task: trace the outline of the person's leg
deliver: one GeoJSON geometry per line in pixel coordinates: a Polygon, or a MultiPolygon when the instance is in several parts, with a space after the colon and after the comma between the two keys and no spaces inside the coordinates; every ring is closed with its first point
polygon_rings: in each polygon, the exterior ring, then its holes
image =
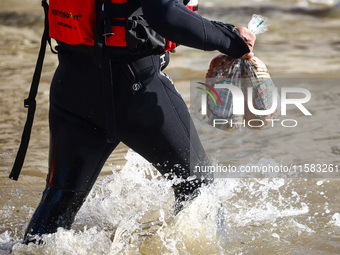
{"type": "Polygon", "coordinates": [[[131,84],[127,87],[119,87],[119,94],[124,96],[119,99],[121,103],[117,104],[117,136],[120,140],[140,154],[155,166],[163,175],[167,174],[188,179],[184,182],[174,187],[176,198],[179,200],[184,200],[186,195],[191,195],[199,187],[204,183],[211,181],[203,178],[203,176],[196,176],[195,180],[188,181],[192,178],[193,168],[198,165],[208,165],[209,161],[202,146],[186,105],[184,101],[175,88],[170,78],[160,71],[162,59],[157,56],[150,56],[130,63],[130,66],[133,71],[135,78],[130,81],[121,81],[120,83],[127,84],[131,84]],[[132,85],[139,82],[142,87],[137,91],[133,91],[132,85]]]}
{"type": "Polygon", "coordinates": [[[96,97],[96,92],[88,93],[89,99],[84,102],[85,96],[79,94],[88,92],[91,86],[95,88],[96,71],[91,72],[91,74],[86,72],[88,64],[84,64],[85,58],[83,60],[83,66],[77,65],[80,56],[72,56],[70,55],[60,56],[60,64],[53,79],[51,87],[50,118],[50,140],[49,173],[47,177],[46,189],[43,193],[42,199],[31,220],[25,234],[24,241],[25,243],[37,241],[33,236],[56,232],[58,227],[69,229],[74,220],[76,214],[80,208],[96,180],[106,160],[119,142],[118,139],[115,144],[110,144],[106,143],[106,135],[104,130],[90,122],[91,116],[87,111],[91,112],[90,102],[96,97]],[[83,116],[89,116],[87,120],[71,112],[78,112],[83,108],[83,116]],[[68,108],[62,108],[63,101],[68,108]]]}
{"type": "Polygon", "coordinates": [[[25,237],[25,242],[29,242],[32,235],[50,233],[56,232],[58,227],[69,229],[73,221],[76,214],[85,200],[106,160],[117,144],[110,144],[106,143],[106,136],[104,131],[95,127],[86,121],[67,112],[59,111],[52,106],[50,112],[51,142],[50,140],[50,164],[46,187],[41,201],[28,227],[25,237]]]}

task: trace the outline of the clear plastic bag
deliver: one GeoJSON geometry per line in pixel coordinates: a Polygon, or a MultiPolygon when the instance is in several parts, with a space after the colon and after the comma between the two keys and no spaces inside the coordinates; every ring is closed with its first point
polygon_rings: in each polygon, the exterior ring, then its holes
{"type": "Polygon", "coordinates": [[[248,24],[248,29],[256,35],[266,32],[268,30],[268,26],[270,26],[268,19],[268,18],[261,15],[255,14],[254,13],[249,23],[248,24]]]}
{"type": "MultiPolygon", "coordinates": [[[[215,89],[214,93],[207,94],[207,112],[205,121],[217,128],[224,130],[233,130],[242,127],[246,127],[252,129],[259,129],[267,125],[270,121],[278,116],[280,110],[277,103],[272,107],[274,97],[278,99],[277,91],[265,65],[259,58],[255,57],[251,59],[235,59],[223,54],[216,57],[211,61],[209,69],[206,76],[205,85],[215,89]],[[233,98],[236,94],[227,88],[218,88],[222,85],[230,85],[235,86],[242,91],[244,108],[243,113],[239,114],[234,113],[235,108],[233,98]],[[256,114],[256,110],[272,110],[270,114],[262,115],[256,114]],[[250,97],[250,101],[248,101],[248,88],[252,88],[250,97]]],[[[262,33],[268,30],[268,19],[260,15],[254,14],[247,28],[256,34],[262,33]]]]}

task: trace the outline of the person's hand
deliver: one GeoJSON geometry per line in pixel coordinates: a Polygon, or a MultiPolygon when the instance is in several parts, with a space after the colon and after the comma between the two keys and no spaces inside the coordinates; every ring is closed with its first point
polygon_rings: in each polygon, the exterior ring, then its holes
{"type": "Polygon", "coordinates": [[[244,27],[236,27],[236,29],[240,32],[240,36],[247,44],[250,50],[250,52],[246,54],[241,57],[243,59],[252,59],[250,58],[254,57],[253,48],[255,43],[256,37],[256,35],[246,28],[244,27]]]}

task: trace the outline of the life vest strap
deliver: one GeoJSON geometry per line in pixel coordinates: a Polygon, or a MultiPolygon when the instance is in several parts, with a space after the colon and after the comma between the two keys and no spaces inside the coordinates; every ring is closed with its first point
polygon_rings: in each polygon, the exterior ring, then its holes
{"type": "Polygon", "coordinates": [[[111,23],[112,26],[120,26],[125,27],[126,25],[126,19],[118,19],[112,18],[111,23]]]}
{"type": "Polygon", "coordinates": [[[127,20],[125,19],[118,19],[112,18],[111,23],[112,26],[118,26],[127,27],[125,28],[130,29],[137,25],[137,23],[146,27],[147,26],[149,26],[146,20],[136,17],[136,19],[132,18],[127,20]]]}
{"type": "Polygon", "coordinates": [[[141,7],[135,2],[129,2],[131,1],[124,3],[111,3],[110,5],[110,9],[107,10],[110,17],[117,18],[126,18],[130,16],[134,16],[135,15],[134,12],[141,7]]]}
{"type": "Polygon", "coordinates": [[[116,123],[115,112],[114,93],[114,89],[115,85],[113,81],[112,65],[111,60],[108,54],[105,54],[106,47],[104,45],[104,54],[102,59],[101,68],[101,73],[103,86],[103,90],[105,109],[106,135],[107,143],[115,143],[117,138],[116,137],[116,123]]]}
{"type": "MultiPolygon", "coordinates": [[[[48,5],[46,0],[42,0],[42,5],[44,10],[45,16],[44,31],[42,36],[40,49],[34,73],[32,81],[28,98],[24,100],[24,107],[28,109],[27,117],[22,136],[21,141],[16,157],[13,167],[9,176],[10,179],[17,180],[20,174],[24,161],[28,147],[29,142],[36,108],[36,100],[35,100],[38,90],[43,64],[45,54],[46,50],[47,42],[50,43],[49,35],[48,30],[48,5]]],[[[51,43],[50,45],[52,50],[51,43]]]]}

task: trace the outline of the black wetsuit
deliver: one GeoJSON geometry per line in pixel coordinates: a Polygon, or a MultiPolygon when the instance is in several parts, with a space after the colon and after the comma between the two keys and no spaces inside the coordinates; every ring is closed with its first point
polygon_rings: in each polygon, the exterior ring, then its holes
{"type": "MultiPolygon", "coordinates": [[[[150,162],[163,174],[175,175],[185,179],[189,177],[191,168],[196,165],[208,164],[208,160],[200,142],[186,106],[182,98],[175,88],[170,78],[162,72],[168,62],[169,54],[141,56],[111,57],[115,109],[116,143],[107,143],[105,128],[105,104],[103,98],[103,84],[100,68],[94,64],[93,57],[71,50],[66,47],[59,47],[59,64],[52,81],[50,95],[50,130],[51,134],[49,162],[49,173],[47,177],[47,185],[40,203],[28,227],[25,237],[25,243],[33,240],[31,236],[37,234],[54,233],[58,227],[70,228],[76,214],[96,180],[106,160],[118,144],[122,142],[137,152],[150,162]]],[[[147,21],[157,32],[169,39],[181,44],[205,50],[217,50],[237,58],[250,51],[244,41],[232,30],[232,26],[226,26],[209,21],[190,11],[183,5],[171,0],[141,0],[144,14],[147,21]]],[[[190,195],[205,182],[198,175],[197,179],[174,187],[176,198],[183,201],[183,195],[190,195]]]]}

